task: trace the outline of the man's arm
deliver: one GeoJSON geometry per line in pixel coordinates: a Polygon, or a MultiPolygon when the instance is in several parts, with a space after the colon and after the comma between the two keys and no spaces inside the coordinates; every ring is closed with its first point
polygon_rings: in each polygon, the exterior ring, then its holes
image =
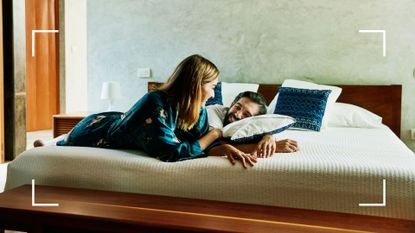
{"type": "Polygon", "coordinates": [[[236,148],[246,153],[250,153],[257,156],[257,157],[264,158],[270,157],[275,153],[290,153],[298,151],[299,149],[297,142],[295,140],[287,139],[276,141],[274,139],[271,135],[265,135],[259,143],[255,144],[256,143],[246,144],[242,144],[232,145],[236,148]]]}
{"type": "Polygon", "coordinates": [[[254,153],[252,152],[256,151],[257,145],[256,143],[252,143],[248,144],[235,144],[231,146],[233,146],[239,150],[243,151],[245,153],[254,153]]]}

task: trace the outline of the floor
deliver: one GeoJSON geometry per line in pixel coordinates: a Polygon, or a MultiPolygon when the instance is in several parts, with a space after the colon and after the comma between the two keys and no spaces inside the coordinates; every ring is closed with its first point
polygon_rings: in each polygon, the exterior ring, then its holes
{"type": "MultiPolygon", "coordinates": [[[[45,141],[51,140],[53,138],[52,135],[52,130],[43,130],[41,131],[36,131],[28,132],[27,135],[27,140],[26,149],[34,148],[33,147],[33,142],[38,139],[45,141]]],[[[0,193],[4,192],[4,188],[7,176],[7,167],[8,163],[2,163],[4,164],[0,164],[0,193]]],[[[20,233],[16,231],[10,231],[6,230],[5,233],[20,233]]]]}

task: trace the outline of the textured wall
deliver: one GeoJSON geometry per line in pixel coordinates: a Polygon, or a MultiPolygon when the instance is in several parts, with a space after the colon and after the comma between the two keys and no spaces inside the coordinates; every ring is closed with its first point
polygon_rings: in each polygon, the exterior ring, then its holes
{"type": "Polygon", "coordinates": [[[87,3],[85,0],[72,0],[68,1],[64,1],[65,13],[64,18],[65,26],[64,24],[65,48],[65,92],[66,98],[65,107],[65,111],[69,113],[78,112],[86,112],[88,109],[86,100],[88,95],[87,71],[87,3]]]}
{"type": "Polygon", "coordinates": [[[415,149],[415,144],[409,140],[409,128],[415,128],[415,79],[412,74],[415,64],[415,1],[411,0],[312,0],[226,0],[222,1],[182,0],[87,0],[88,86],[88,105],[90,111],[105,110],[105,103],[98,98],[102,81],[120,81],[124,99],[115,102],[118,110],[126,110],[145,93],[147,80],[136,78],[137,67],[151,67],[153,74],[153,80],[164,81],[179,61],[188,55],[195,53],[203,54],[217,64],[221,71],[221,79],[225,81],[244,82],[279,83],[288,77],[331,84],[403,84],[403,100],[402,137],[409,146],[415,149]],[[382,40],[380,34],[366,34],[358,33],[358,29],[382,29],[387,31],[387,57],[382,57],[382,40]]]}
{"type": "MultiPolygon", "coordinates": [[[[21,153],[26,150],[26,79],[25,72],[26,66],[25,62],[26,60],[25,29],[25,20],[20,20],[25,18],[25,1],[15,1],[13,4],[13,48],[14,64],[13,68],[14,72],[14,104],[13,108],[14,112],[14,136],[13,151],[13,158],[15,158],[21,153]]],[[[9,158],[11,161],[10,154],[6,154],[9,158]]]]}

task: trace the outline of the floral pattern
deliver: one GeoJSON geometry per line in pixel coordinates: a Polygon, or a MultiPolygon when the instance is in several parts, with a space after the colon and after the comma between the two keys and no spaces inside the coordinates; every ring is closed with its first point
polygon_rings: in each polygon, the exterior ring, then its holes
{"type": "Polygon", "coordinates": [[[155,91],[145,94],[127,113],[115,112],[107,112],[90,115],[77,124],[70,133],[64,140],[58,142],[57,145],[64,146],[85,146],[111,148],[140,149],[161,160],[171,162],[202,157],[207,155],[201,150],[198,139],[208,132],[207,112],[205,108],[201,109],[199,119],[195,126],[190,131],[185,131],[178,128],[176,122],[178,113],[176,108],[177,104],[169,102],[166,94],[161,91],[155,91]]]}

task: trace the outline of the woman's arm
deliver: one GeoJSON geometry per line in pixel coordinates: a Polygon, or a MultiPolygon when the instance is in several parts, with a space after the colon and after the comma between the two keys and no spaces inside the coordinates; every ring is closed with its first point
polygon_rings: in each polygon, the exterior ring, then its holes
{"type": "Polygon", "coordinates": [[[223,144],[218,146],[214,147],[208,151],[208,156],[223,156],[223,155],[227,156],[228,160],[234,165],[235,164],[235,160],[240,160],[244,168],[247,168],[247,165],[253,166],[256,162],[256,156],[246,153],[240,150],[229,144],[223,144]]]}
{"type": "Polygon", "coordinates": [[[222,132],[220,129],[214,128],[213,129],[208,132],[208,133],[201,137],[198,141],[200,146],[202,150],[204,150],[216,140],[221,138],[222,136],[222,132]]]}

